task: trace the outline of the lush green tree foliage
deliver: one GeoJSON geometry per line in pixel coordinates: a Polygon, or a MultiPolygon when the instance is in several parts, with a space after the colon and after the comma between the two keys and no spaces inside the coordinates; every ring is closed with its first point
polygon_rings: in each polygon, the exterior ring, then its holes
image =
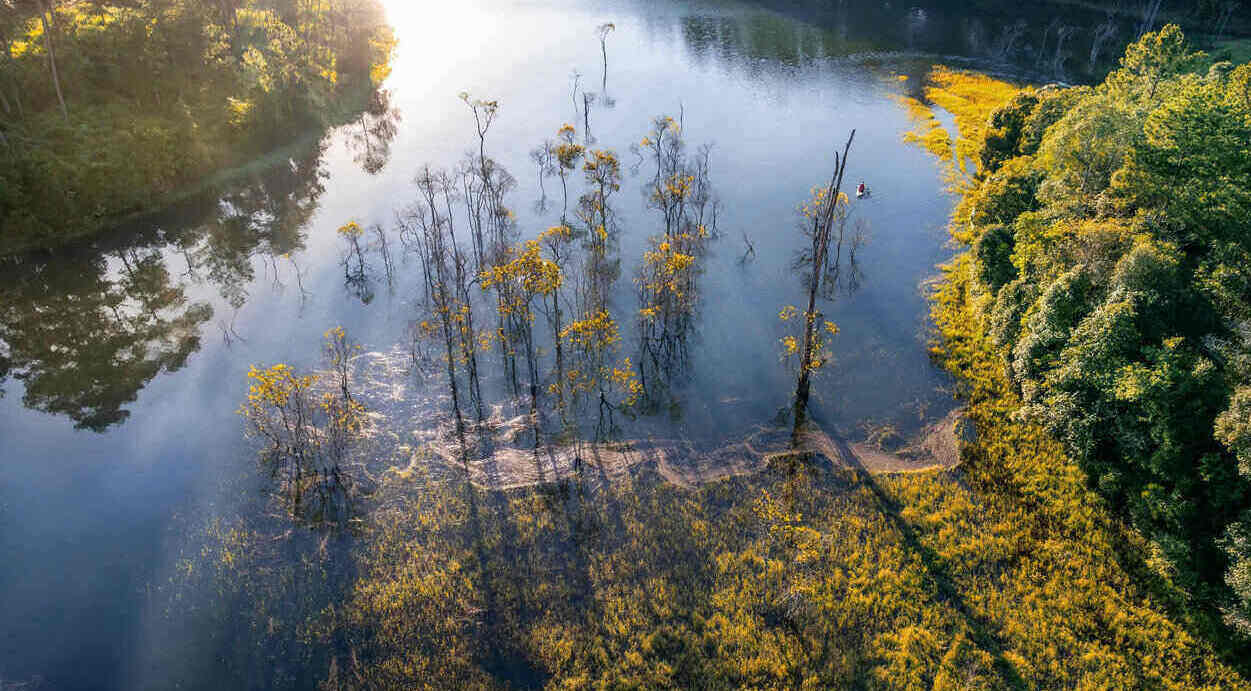
{"type": "Polygon", "coordinates": [[[980,158],[982,167],[957,211],[956,236],[971,243],[969,296],[981,329],[996,344],[1027,418],[1043,424],[1085,472],[1088,482],[1149,539],[1156,571],[1203,605],[1223,607],[1229,625],[1251,634],[1251,555],[1246,511],[1251,504],[1247,443],[1251,290],[1251,65],[1214,64],[1188,49],[1180,31],[1172,25],[1133,44],[1104,83],[1094,88],[1025,90],[991,116],[980,158]]]}
{"type": "Polygon", "coordinates": [[[53,245],[73,235],[89,232],[126,214],[153,209],[204,176],[290,141],[293,136],[364,106],[371,91],[385,75],[393,41],[377,0],[223,0],[213,3],[173,0],[110,3],[2,0],[0,4],[0,214],[0,251],[53,245]]]}

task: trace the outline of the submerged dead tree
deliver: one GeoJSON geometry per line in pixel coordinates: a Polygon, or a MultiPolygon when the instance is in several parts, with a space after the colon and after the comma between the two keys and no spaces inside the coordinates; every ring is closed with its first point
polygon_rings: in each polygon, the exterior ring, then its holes
{"type": "MultiPolygon", "coordinates": [[[[438,188],[444,207],[448,237],[452,255],[452,263],[456,295],[461,308],[457,322],[459,330],[458,336],[463,362],[466,367],[471,401],[480,424],[485,418],[477,357],[479,335],[475,325],[471,287],[475,278],[469,266],[470,259],[462,248],[457,235],[453,205],[456,195],[456,186],[450,175],[442,172],[432,181],[438,188]]],[[[428,203],[433,211],[435,194],[426,192],[428,203]]]]}
{"type": "Polygon", "coordinates": [[[597,26],[595,31],[600,43],[602,58],[602,82],[601,91],[606,94],[607,57],[606,48],[606,43],[608,35],[615,30],[615,24],[608,22],[597,26]]]}
{"type": "Polygon", "coordinates": [[[509,332],[520,340],[527,367],[531,419],[534,431],[535,450],[541,445],[539,397],[539,368],[533,328],[535,299],[545,300],[559,291],[563,280],[560,268],[556,263],[543,257],[540,240],[531,240],[511,250],[507,260],[482,273],[481,284],[484,290],[495,288],[498,312],[508,326],[509,332]]]}
{"type": "Polygon", "coordinates": [[[568,179],[576,169],[585,152],[585,148],[575,142],[576,131],[573,125],[566,123],[559,128],[553,152],[555,159],[555,171],[561,180],[562,188],[562,201],[561,224],[567,226],[568,198],[568,179]]]}
{"type": "MultiPolygon", "coordinates": [[[[824,190],[819,190],[810,204],[805,207],[805,232],[811,240],[810,252],[805,258],[809,265],[807,307],[803,314],[803,330],[794,405],[793,443],[797,443],[801,428],[807,418],[812,374],[821,364],[817,348],[822,319],[817,309],[817,297],[837,289],[846,216],[846,199],[840,190],[855,133],[852,129],[841,156],[836,151],[833,174],[829,183],[824,190]],[[831,256],[831,248],[836,242],[838,250],[831,256]]],[[[828,331],[835,331],[831,324],[828,331]]]]}
{"type": "Polygon", "coordinates": [[[288,365],[280,363],[267,368],[252,367],[248,374],[250,384],[247,399],[238,411],[247,422],[249,436],[264,440],[259,461],[277,484],[275,495],[291,518],[318,527],[342,526],[352,515],[352,500],[357,491],[356,482],[346,470],[354,447],[366,424],[366,411],[351,392],[351,359],[359,349],[340,326],[326,332],[325,352],[329,373],[300,374],[288,365]]]}
{"type": "Polygon", "coordinates": [[[530,152],[530,160],[536,164],[538,171],[538,179],[540,190],[540,197],[535,206],[536,212],[541,213],[546,212],[547,204],[547,199],[545,187],[545,179],[556,173],[556,156],[555,152],[556,144],[550,139],[546,139],[530,152]]]}
{"type": "Polygon", "coordinates": [[[361,242],[364,235],[364,230],[357,222],[353,221],[338,228],[337,233],[345,241],[347,248],[341,262],[345,272],[344,277],[345,287],[364,304],[370,303],[374,296],[368,274],[368,267],[361,242]]]}
{"type": "Polygon", "coordinates": [[[674,377],[682,370],[689,356],[689,341],[694,330],[698,301],[697,282],[702,270],[708,242],[716,236],[716,201],[711,192],[708,171],[709,147],[703,146],[693,158],[686,155],[680,126],[672,117],[658,117],[653,122],[653,127],[635,149],[655,163],[655,173],[645,188],[649,206],[659,212],[663,220],[662,233],[651,236],[635,281],[641,304],[639,314],[640,358],[638,364],[640,378],[648,399],[655,404],[662,390],[672,388],[674,377]]]}
{"type": "Polygon", "coordinates": [[[418,175],[415,181],[419,192],[418,200],[400,217],[401,232],[420,256],[432,319],[424,319],[419,322],[419,331],[422,336],[442,341],[458,441],[465,446],[465,426],[461,405],[461,392],[457,371],[461,365],[466,369],[469,397],[479,420],[485,418],[477,372],[475,348],[477,339],[473,323],[472,302],[467,299],[469,278],[468,259],[456,242],[452,216],[454,185],[445,172],[433,172],[427,165],[418,175]]]}
{"type": "Polygon", "coordinates": [[[596,100],[596,94],[584,91],[582,95],[583,107],[584,133],[584,144],[590,145],[596,142],[595,138],[591,133],[589,118],[589,114],[591,106],[596,100]]]}
{"type": "MultiPolygon", "coordinates": [[[[498,114],[500,102],[493,100],[472,99],[466,91],[459,96],[470,108],[478,137],[478,152],[476,158],[470,153],[469,160],[460,171],[461,188],[475,251],[474,276],[480,275],[507,261],[507,254],[516,237],[515,215],[504,203],[504,198],[516,185],[516,180],[502,165],[487,156],[485,147],[486,135],[498,114]]],[[[500,345],[502,364],[510,382],[515,396],[520,395],[516,357],[517,334],[501,315],[497,324],[496,337],[500,345]]]]}

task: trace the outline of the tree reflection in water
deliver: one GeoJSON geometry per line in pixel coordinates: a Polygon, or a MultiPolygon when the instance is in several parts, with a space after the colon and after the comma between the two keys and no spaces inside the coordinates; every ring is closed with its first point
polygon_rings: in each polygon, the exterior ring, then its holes
{"type": "MultiPolygon", "coordinates": [[[[206,194],[120,230],[94,247],[68,248],[57,252],[0,257],[0,385],[9,377],[21,384],[26,407],[71,418],[78,428],[100,432],[128,418],[126,407],[157,374],[179,370],[201,346],[202,329],[215,312],[209,303],[188,298],[189,287],[211,285],[227,305],[237,311],[249,300],[249,288],[256,281],[256,258],[274,266],[304,248],[306,229],[325,189],[323,162],[327,141],[324,137],[289,155],[285,160],[219,193],[206,194]]],[[[386,163],[398,118],[385,93],[378,93],[357,123],[367,140],[362,165],[374,173],[386,163]]]]}
{"type": "MultiPolygon", "coordinates": [[[[755,12],[737,20],[713,14],[690,13],[679,19],[682,38],[696,60],[735,63],[750,71],[803,64],[810,61],[897,51],[966,57],[1032,74],[1041,80],[1098,80],[1115,65],[1120,52],[1106,48],[1142,34],[1141,19],[1129,4],[1109,10],[1043,2],[990,12],[966,2],[935,0],[922,9],[908,3],[802,3],[760,0],[771,12],[755,12]]],[[[1212,27],[1218,24],[1195,13],[1189,19],[1212,27]]]]}
{"type": "Polygon", "coordinates": [[[391,106],[391,94],[389,90],[379,89],[372,96],[366,108],[355,121],[347,127],[348,145],[354,152],[353,160],[362,170],[371,175],[375,175],[383,169],[389,161],[391,154],[391,145],[397,133],[401,115],[399,110],[391,106]]]}
{"type": "Polygon", "coordinates": [[[187,301],[183,284],[174,281],[158,249],[135,247],[99,254],[32,259],[4,258],[4,272],[8,277],[0,291],[0,338],[8,347],[6,367],[24,387],[23,403],[31,408],[69,416],[78,428],[100,431],[130,415],[122,406],[135,400],[138,391],[160,372],[178,370],[200,345],[200,326],[213,315],[207,303],[187,301]]]}

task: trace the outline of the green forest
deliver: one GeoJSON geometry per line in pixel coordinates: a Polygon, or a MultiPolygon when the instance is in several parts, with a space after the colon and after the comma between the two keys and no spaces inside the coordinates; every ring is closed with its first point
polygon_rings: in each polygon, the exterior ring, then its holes
{"type": "MultiPolygon", "coordinates": [[[[990,117],[980,155],[979,179],[967,188],[953,222],[953,235],[972,248],[950,271],[946,299],[965,302],[973,318],[967,325],[951,318],[944,325],[945,340],[968,346],[985,343],[998,357],[1016,418],[1040,425],[1082,470],[1087,485],[1145,537],[1153,575],[1184,593],[1186,604],[1222,611],[1224,622],[1243,635],[1251,634],[1251,454],[1247,321],[1251,301],[1251,66],[1217,62],[1191,50],[1175,26],[1135,42],[1103,84],[1090,88],[1024,90],[990,117]]],[[[982,376],[965,365],[952,369],[973,382],[982,376]]]]}
{"type": "Polygon", "coordinates": [[[156,210],[203,183],[209,175],[240,166],[365,108],[387,71],[394,42],[381,7],[375,0],[250,0],[121,2],[48,0],[0,0],[0,223],[0,253],[54,246],[117,223],[129,215],[156,210]]]}

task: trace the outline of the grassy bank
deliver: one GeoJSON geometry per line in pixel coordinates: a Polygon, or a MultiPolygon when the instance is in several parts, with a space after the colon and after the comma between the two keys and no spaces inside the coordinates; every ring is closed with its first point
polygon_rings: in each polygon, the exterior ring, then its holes
{"type": "MultiPolygon", "coordinates": [[[[216,523],[209,529],[209,547],[172,582],[169,626],[204,637],[163,651],[174,659],[210,659],[190,652],[214,649],[213,669],[186,670],[186,680],[271,678],[278,668],[304,677],[275,680],[278,687],[320,680],[324,688],[502,688],[506,686],[613,688],[1248,688],[1247,682],[1204,642],[1170,619],[1164,600],[1144,586],[1131,555],[1143,548],[1081,483],[1080,472],[1036,427],[997,424],[1012,400],[981,388],[970,401],[973,418],[985,431],[969,449],[966,470],[883,477],[813,461],[689,489],[671,486],[650,470],[602,491],[592,489],[597,472],[558,485],[490,493],[410,469],[386,474],[361,538],[274,537],[286,527],[253,520],[216,523]]],[[[993,355],[960,345],[949,361],[968,367],[968,356],[991,368],[993,355]]]]}

